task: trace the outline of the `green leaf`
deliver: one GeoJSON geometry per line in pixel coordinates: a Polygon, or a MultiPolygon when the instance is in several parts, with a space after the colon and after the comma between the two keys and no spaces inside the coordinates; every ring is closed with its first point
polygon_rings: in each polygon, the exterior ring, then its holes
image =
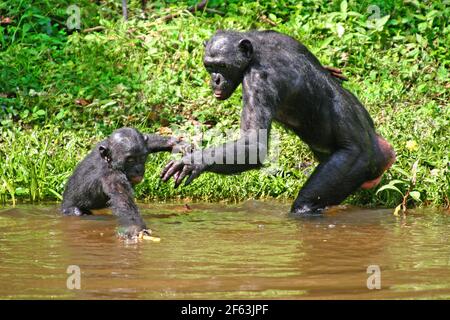
{"type": "Polygon", "coordinates": [[[394,216],[398,216],[398,214],[401,208],[401,204],[399,204],[395,209],[393,213],[394,216]]]}
{"type": "Polygon", "coordinates": [[[397,192],[401,195],[403,196],[403,195],[402,191],[393,185],[388,185],[390,184],[386,185],[385,185],[378,189],[376,193],[377,194],[382,191],[387,190],[392,190],[397,192]]]}
{"type": "Polygon", "coordinates": [[[395,166],[391,168],[391,170],[397,172],[401,174],[406,178],[410,176],[410,174],[406,171],[402,169],[397,166],[395,166]]]}
{"type": "Polygon", "coordinates": [[[344,35],[345,31],[345,29],[343,25],[339,23],[338,23],[336,27],[338,37],[340,38],[344,35]]]}
{"type": "Polygon", "coordinates": [[[54,194],[56,198],[62,201],[63,198],[61,194],[52,189],[49,188],[48,191],[49,191],[53,194],[54,194]]]}
{"type": "Polygon", "coordinates": [[[41,110],[38,110],[34,113],[35,115],[40,117],[41,116],[45,116],[46,113],[45,110],[39,109],[41,110]]]}
{"type": "Polygon", "coordinates": [[[420,192],[416,191],[411,191],[409,194],[411,197],[412,198],[416,201],[419,202],[421,201],[420,196],[420,192]]]}
{"type": "Polygon", "coordinates": [[[404,184],[405,184],[405,185],[409,183],[407,182],[402,180],[396,179],[392,180],[387,184],[389,185],[404,184]]]}
{"type": "Polygon", "coordinates": [[[428,44],[427,40],[421,36],[421,35],[417,33],[416,35],[416,39],[417,43],[419,43],[422,47],[426,47],[428,44]]]}
{"type": "Polygon", "coordinates": [[[60,110],[56,116],[57,121],[58,120],[61,120],[64,116],[65,115],[65,111],[64,110],[60,110]]]}
{"type": "Polygon", "coordinates": [[[342,13],[346,13],[348,8],[348,4],[346,0],[343,0],[340,5],[340,9],[342,13]]]}
{"type": "Polygon", "coordinates": [[[272,14],[274,13],[269,13],[268,16],[268,18],[272,20],[273,21],[277,21],[277,19],[276,15],[272,14]]]}
{"type": "Polygon", "coordinates": [[[376,20],[376,28],[379,32],[380,31],[382,30],[384,25],[386,24],[390,17],[390,15],[387,15],[381,18],[376,20]]]}
{"type": "Polygon", "coordinates": [[[106,108],[117,104],[117,101],[109,101],[109,102],[103,105],[102,104],[102,108],[106,108]]]}
{"type": "Polygon", "coordinates": [[[321,47],[321,49],[328,47],[329,44],[335,39],[334,36],[332,36],[327,38],[322,42],[321,47]]]}

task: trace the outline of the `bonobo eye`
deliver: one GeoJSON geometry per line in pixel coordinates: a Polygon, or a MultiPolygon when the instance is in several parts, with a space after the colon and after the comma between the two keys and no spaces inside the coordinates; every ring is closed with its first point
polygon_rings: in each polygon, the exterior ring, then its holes
{"type": "Polygon", "coordinates": [[[205,68],[208,72],[209,73],[213,73],[214,71],[214,69],[212,65],[210,64],[204,64],[205,68]]]}
{"type": "Polygon", "coordinates": [[[209,73],[215,73],[221,71],[219,70],[224,70],[228,69],[228,64],[227,64],[224,62],[213,62],[215,63],[207,62],[209,63],[204,63],[204,65],[206,69],[209,73]]]}
{"type": "Polygon", "coordinates": [[[133,157],[129,157],[126,159],[126,163],[128,164],[132,164],[136,162],[136,159],[133,157]]]}

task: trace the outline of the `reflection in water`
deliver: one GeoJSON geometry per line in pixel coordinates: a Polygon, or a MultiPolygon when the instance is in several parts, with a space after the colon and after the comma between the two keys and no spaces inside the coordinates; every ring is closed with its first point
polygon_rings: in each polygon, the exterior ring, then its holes
{"type": "Polygon", "coordinates": [[[440,212],[416,211],[403,218],[394,217],[391,210],[365,210],[350,208],[330,211],[322,216],[294,219],[287,217],[288,205],[272,202],[248,201],[238,205],[210,204],[191,204],[192,210],[176,204],[141,205],[142,212],[147,223],[162,240],[158,243],[147,241],[135,244],[124,243],[115,237],[116,220],[109,214],[104,212],[86,218],[62,217],[57,213],[56,207],[22,206],[12,209],[0,209],[0,298],[73,298],[78,299],[101,298],[142,298],[146,299],[195,298],[221,298],[225,299],[268,298],[308,299],[313,298],[365,298],[369,299],[390,298],[450,298],[450,216],[440,212]],[[78,265],[81,269],[81,290],[69,290],[66,286],[68,265],[78,265]],[[366,284],[369,275],[366,271],[369,265],[380,265],[382,290],[368,290],[366,284]]]}

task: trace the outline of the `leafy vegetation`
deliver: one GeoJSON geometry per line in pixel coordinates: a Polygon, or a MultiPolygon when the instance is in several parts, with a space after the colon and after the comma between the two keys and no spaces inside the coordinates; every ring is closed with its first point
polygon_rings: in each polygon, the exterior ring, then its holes
{"type": "MultiPolygon", "coordinates": [[[[380,134],[392,143],[397,153],[397,162],[384,177],[380,188],[356,193],[346,202],[361,205],[383,206],[412,205],[449,205],[450,191],[450,93],[450,1],[402,1],[398,0],[346,1],[311,0],[209,1],[208,10],[192,13],[185,10],[193,1],[151,1],[143,14],[139,1],[129,1],[129,21],[122,20],[120,1],[76,1],[81,13],[80,30],[68,30],[66,22],[71,16],[66,11],[71,1],[37,0],[8,0],[0,3],[0,201],[60,199],[66,179],[93,144],[120,126],[134,126],[145,132],[182,132],[186,135],[215,130],[238,129],[241,104],[241,91],[225,102],[215,101],[208,87],[208,76],[202,65],[203,42],[218,29],[272,29],[292,35],[307,45],[323,64],[342,68],[349,79],[344,85],[358,96],[373,117],[380,134]],[[169,13],[179,13],[172,19],[164,19],[169,13]]],[[[174,190],[172,184],[160,182],[158,174],[170,155],[159,154],[150,156],[145,182],[138,186],[136,194],[139,199],[160,199],[184,198],[208,200],[240,200],[251,197],[293,198],[315,165],[311,152],[294,136],[277,125],[273,133],[281,139],[279,160],[265,169],[228,177],[206,173],[188,187],[174,190]]],[[[202,146],[217,143],[212,135],[202,146]]]]}

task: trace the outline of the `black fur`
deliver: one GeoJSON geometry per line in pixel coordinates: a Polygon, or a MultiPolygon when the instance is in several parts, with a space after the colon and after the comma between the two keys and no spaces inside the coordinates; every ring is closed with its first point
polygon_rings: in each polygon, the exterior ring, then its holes
{"type": "Polygon", "coordinates": [[[171,137],[164,137],[153,134],[141,134],[138,130],[131,128],[122,128],[115,131],[106,139],[98,143],[90,153],[81,161],[68,181],[63,195],[62,214],[79,216],[85,214],[91,214],[90,210],[110,207],[112,211],[119,219],[119,225],[125,229],[124,234],[129,237],[146,228],[146,226],[133,199],[133,190],[132,185],[140,182],[145,172],[145,163],[149,153],[161,151],[172,151],[183,144],[178,139],[171,137]]]}
{"type": "Polygon", "coordinates": [[[330,73],[304,45],[289,36],[273,31],[252,31],[248,32],[218,31],[205,45],[204,65],[211,75],[211,86],[217,99],[227,99],[242,82],[243,89],[243,109],[241,119],[241,127],[243,134],[240,139],[219,147],[198,151],[186,156],[180,161],[172,161],[166,166],[161,175],[165,182],[174,175],[176,186],[188,175],[187,184],[204,171],[229,174],[260,167],[264,160],[264,156],[258,158],[258,163],[235,164],[201,163],[192,163],[193,157],[199,158],[199,153],[214,155],[227,148],[233,149],[238,158],[240,153],[245,152],[244,158],[248,160],[248,151],[258,149],[264,155],[268,146],[268,139],[249,139],[249,131],[256,129],[270,129],[273,119],[290,129],[308,144],[320,163],[303,187],[292,207],[292,212],[298,214],[319,212],[326,206],[340,203],[365,182],[379,177],[389,164],[393,162],[394,154],[387,142],[376,134],[373,122],[367,111],[354,95],[341,86],[341,82],[330,73]],[[245,143],[245,147],[239,151],[237,147],[238,143],[245,143]]]}

